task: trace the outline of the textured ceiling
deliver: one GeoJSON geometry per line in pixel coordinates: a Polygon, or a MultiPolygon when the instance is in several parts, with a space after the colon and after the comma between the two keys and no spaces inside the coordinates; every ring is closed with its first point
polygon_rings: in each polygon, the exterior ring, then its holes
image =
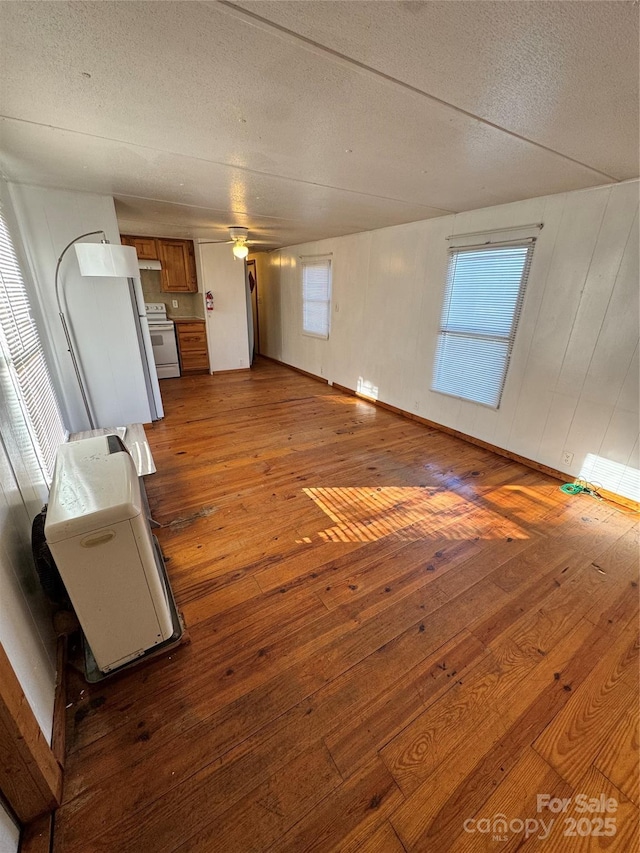
{"type": "Polygon", "coordinates": [[[252,2],[229,3],[119,2],[0,2],[0,124],[3,174],[11,180],[114,194],[122,231],[223,239],[229,224],[246,225],[265,245],[280,246],[633,177],[638,175],[638,6],[631,2],[450,2],[252,2]]]}

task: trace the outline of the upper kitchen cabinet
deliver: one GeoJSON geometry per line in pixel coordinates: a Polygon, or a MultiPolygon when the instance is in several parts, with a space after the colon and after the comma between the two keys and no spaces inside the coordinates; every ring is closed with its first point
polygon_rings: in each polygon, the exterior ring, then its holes
{"type": "Polygon", "coordinates": [[[154,260],[158,259],[158,249],[156,239],[151,237],[139,237],[122,235],[121,240],[122,244],[132,246],[136,249],[137,255],[140,260],[154,260]]]}
{"type": "Polygon", "coordinates": [[[192,240],[144,237],[121,235],[121,240],[123,244],[135,247],[139,260],[159,260],[161,264],[161,290],[165,292],[198,292],[194,247],[192,240]]]}
{"type": "Polygon", "coordinates": [[[162,265],[161,276],[161,289],[166,292],[197,292],[197,283],[194,251],[192,241],[163,239],[158,241],[159,259],[162,265]]]}

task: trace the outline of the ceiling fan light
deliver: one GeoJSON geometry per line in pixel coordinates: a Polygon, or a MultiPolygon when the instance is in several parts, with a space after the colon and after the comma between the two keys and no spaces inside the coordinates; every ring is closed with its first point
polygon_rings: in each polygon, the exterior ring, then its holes
{"type": "Polygon", "coordinates": [[[234,244],[232,250],[235,257],[239,259],[244,259],[248,256],[249,248],[243,242],[239,242],[234,244]]]}
{"type": "Polygon", "coordinates": [[[233,226],[229,227],[229,231],[231,239],[235,241],[245,241],[248,236],[248,228],[241,226],[233,226]]]}

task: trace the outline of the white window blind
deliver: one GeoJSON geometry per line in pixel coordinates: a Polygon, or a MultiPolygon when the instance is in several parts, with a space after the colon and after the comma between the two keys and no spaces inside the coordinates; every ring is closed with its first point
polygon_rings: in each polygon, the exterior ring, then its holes
{"type": "Polygon", "coordinates": [[[326,339],[329,338],[330,318],[331,282],[331,258],[325,258],[303,259],[302,264],[303,317],[303,333],[326,339]]]}
{"type": "Polygon", "coordinates": [[[500,403],[535,243],[529,240],[518,243],[451,249],[441,324],[437,345],[432,389],[453,396],[477,402],[497,409],[500,403]]]}
{"type": "Polygon", "coordinates": [[[50,483],[57,447],[66,440],[66,433],[35,323],[31,317],[28,296],[1,205],[0,207],[0,347],[6,360],[20,400],[36,453],[46,478],[50,483]]]}

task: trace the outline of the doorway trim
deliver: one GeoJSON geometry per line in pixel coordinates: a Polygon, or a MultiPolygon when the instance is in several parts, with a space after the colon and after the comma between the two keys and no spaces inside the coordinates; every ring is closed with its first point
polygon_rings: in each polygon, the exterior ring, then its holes
{"type": "Polygon", "coordinates": [[[0,642],[0,791],[20,822],[25,825],[35,818],[56,809],[61,803],[63,770],[46,740],[29,704],[2,644],[0,642]]]}

